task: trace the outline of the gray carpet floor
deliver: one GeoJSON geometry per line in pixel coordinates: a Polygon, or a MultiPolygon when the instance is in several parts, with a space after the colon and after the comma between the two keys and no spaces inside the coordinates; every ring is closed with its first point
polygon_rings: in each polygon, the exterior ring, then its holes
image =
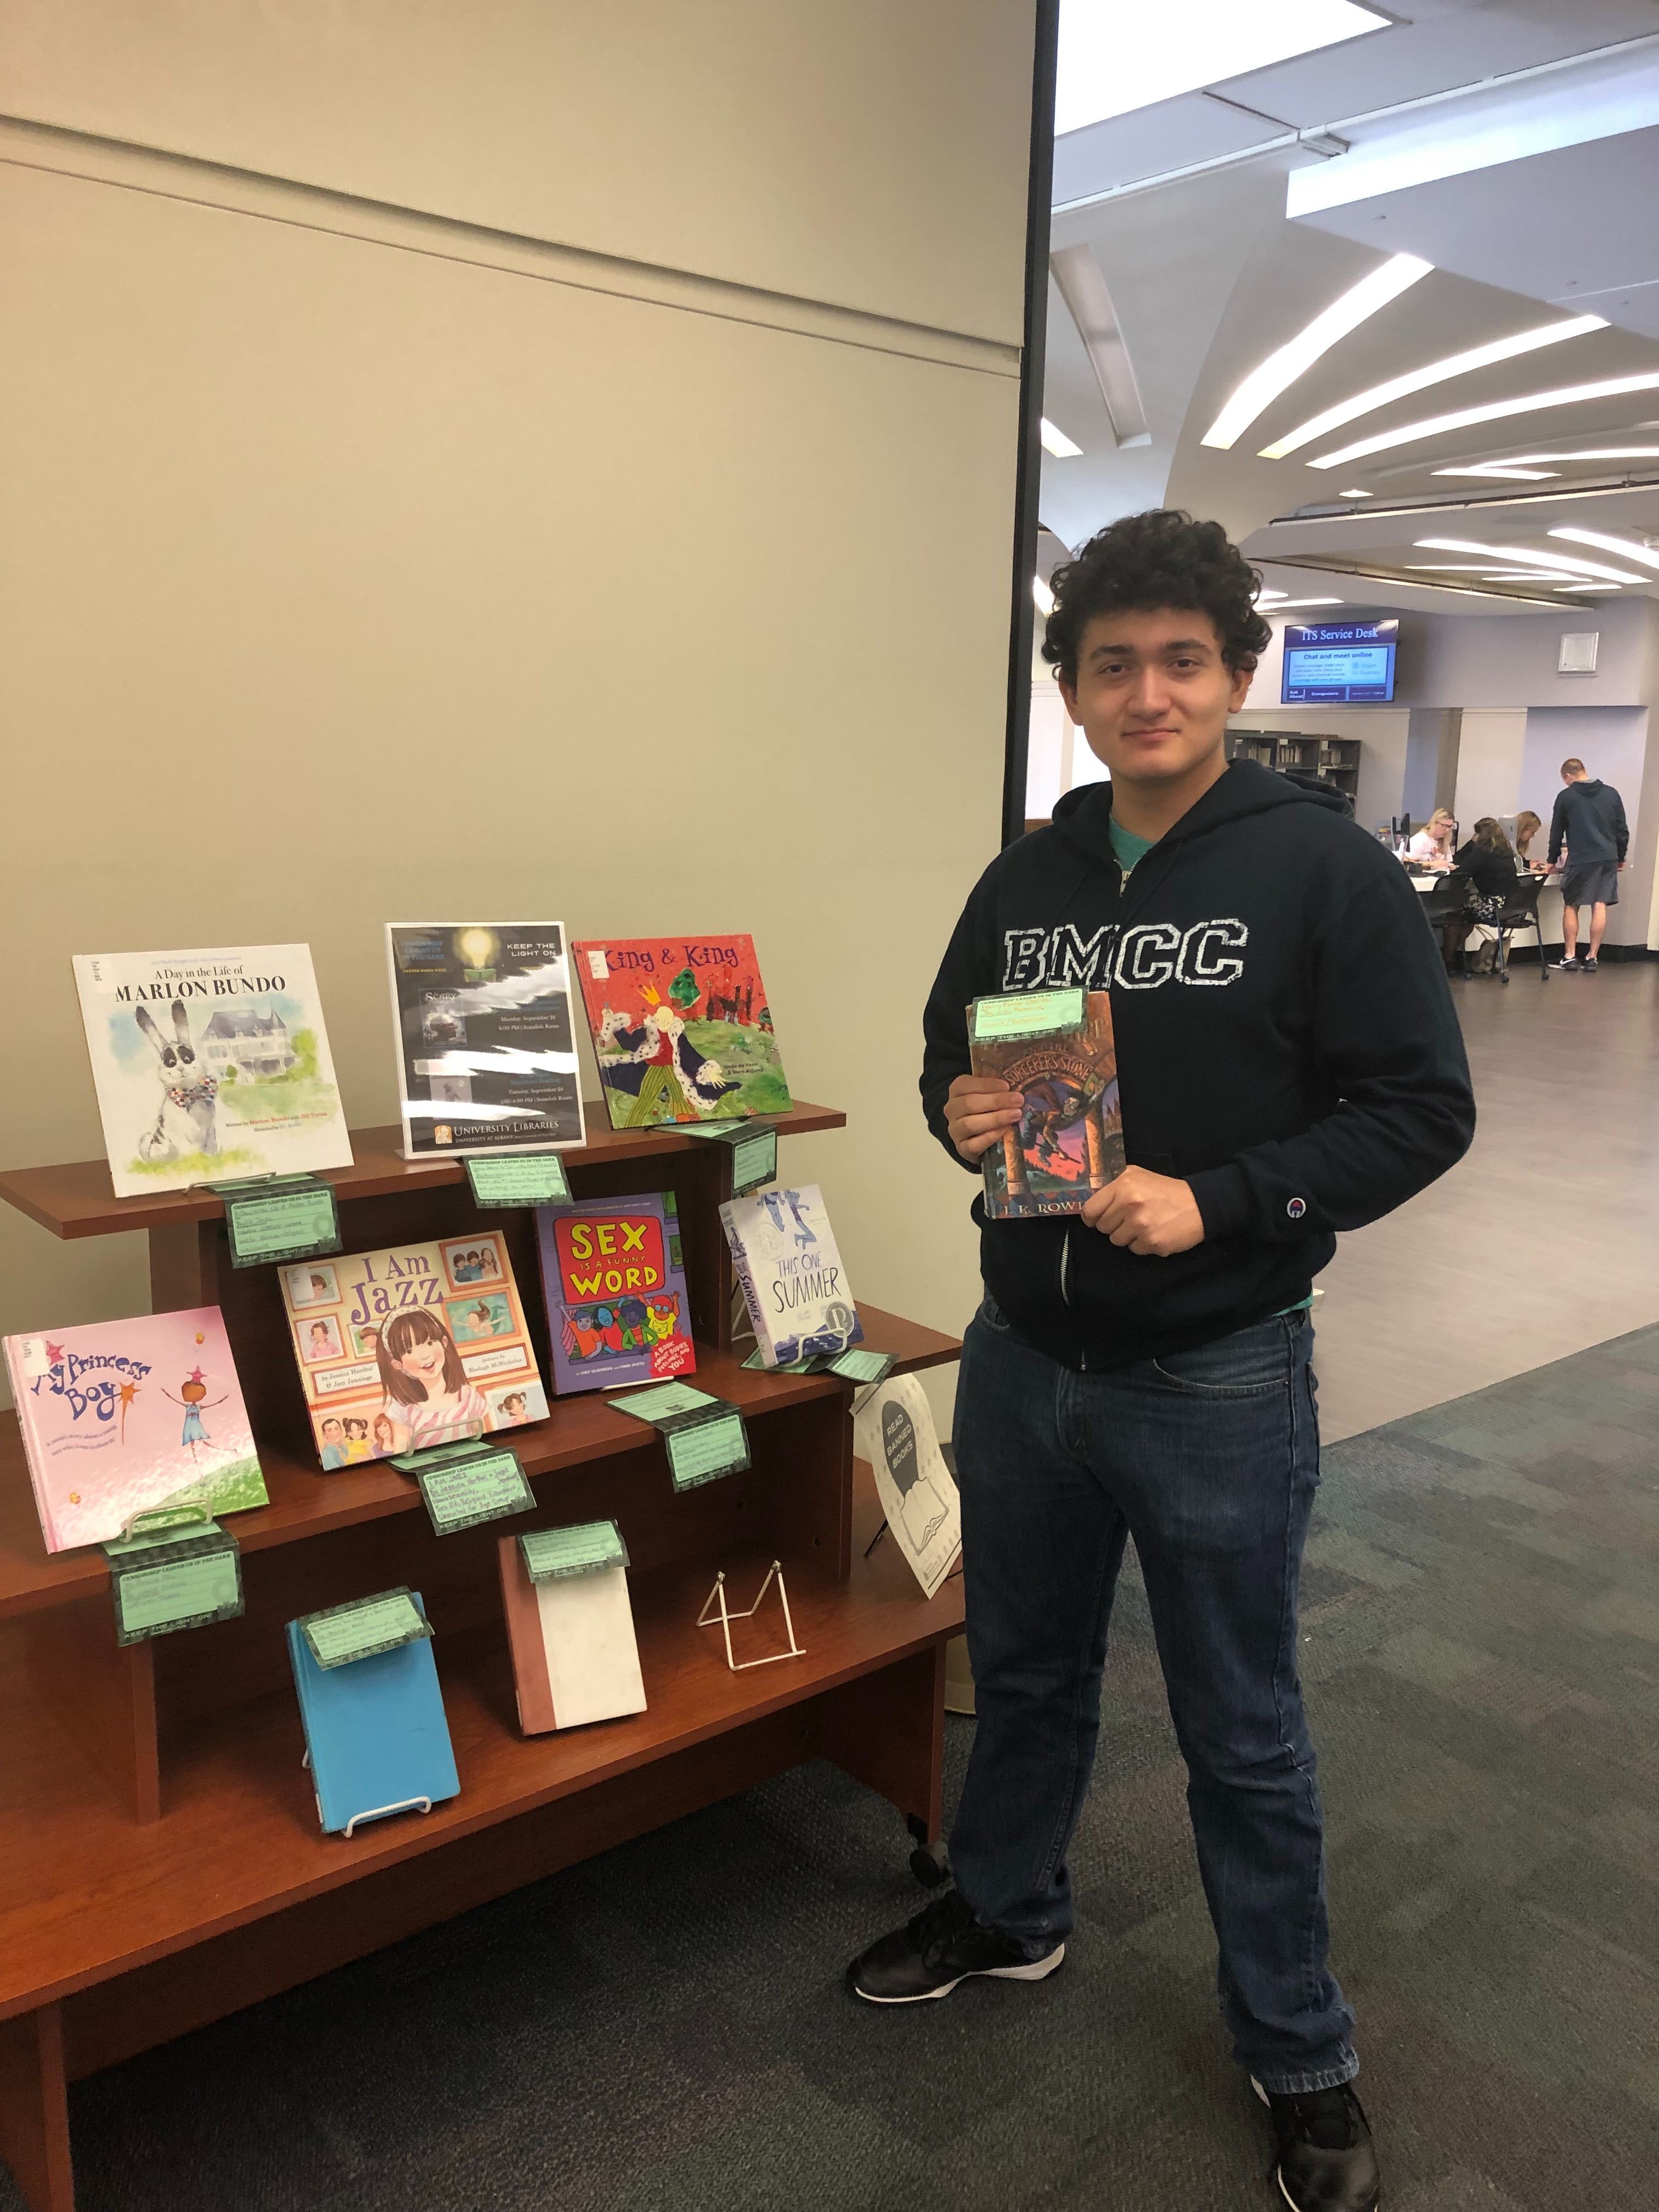
{"type": "MultiPolygon", "coordinates": [[[[1073,1859],[1081,1918],[1066,1969],[1039,1988],[972,1984],[940,2005],[890,2014],[854,2006],[839,1984],[845,1957],[920,1905],[896,1816],[830,1768],[812,1766],[79,2086],[72,2105],[83,2212],[379,2212],[415,2204],[442,2212],[774,2212],[1130,2211],[1271,2205],[1267,2136],[1224,2048],[1212,1997],[1212,1954],[1139,1583],[1125,1570],[1100,1766],[1073,1859]]],[[[1659,2192],[1659,1329],[1648,1329],[1329,1449],[1304,1588],[1303,1660],[1329,1812],[1336,1962],[1359,2014],[1363,2082],[1382,2150],[1389,2212],[1557,2212],[1577,2203],[1635,2212],[1659,2192]]],[[[951,1723],[951,1781],[958,1786],[973,1723],[951,1723]]]]}

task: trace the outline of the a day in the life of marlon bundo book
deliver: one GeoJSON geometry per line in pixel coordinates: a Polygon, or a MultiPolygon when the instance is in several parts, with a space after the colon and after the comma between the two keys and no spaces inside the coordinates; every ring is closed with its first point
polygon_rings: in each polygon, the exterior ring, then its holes
{"type": "Polygon", "coordinates": [[[768,1115],[787,1112],[792,1103],[751,937],[737,936],[576,942],[571,948],[611,1122],[615,1128],[768,1115]]]}
{"type": "MultiPolygon", "coordinates": [[[[1121,1173],[1125,1165],[1117,1064],[1108,993],[1088,992],[1082,1024],[1043,1035],[988,1037],[979,1035],[975,1009],[969,1009],[969,1053],[973,1073],[1000,1077],[1025,1099],[1021,1121],[983,1155],[986,1213],[994,1219],[1078,1214],[1089,1197],[1121,1173]]],[[[1014,1004],[1006,999],[989,1002],[1003,1009],[1014,1004]]]]}
{"type": "Polygon", "coordinates": [[[288,945],[75,957],[73,963],[115,1193],[123,1197],[185,1188],[196,1183],[348,1165],[352,1158],[308,947],[288,945]]]}
{"type": "Polygon", "coordinates": [[[215,1307],[163,1313],[7,1338],[5,1352],[46,1546],[52,1552],[116,1539],[136,1515],[189,1506],[213,1517],[263,1504],[268,1497],[221,1312],[215,1307]]]}
{"type": "Polygon", "coordinates": [[[453,1238],[289,1264],[277,1272],[318,1451],[325,1471],[428,1447],[463,1442],[547,1418],[545,1395],[504,1238],[499,1231],[472,1231],[453,1238]]]}
{"type": "Polygon", "coordinates": [[[585,1132],[564,929],[561,923],[451,922],[386,925],[394,1024],[398,1032],[404,1156],[410,1159],[580,1146],[585,1132]]]}

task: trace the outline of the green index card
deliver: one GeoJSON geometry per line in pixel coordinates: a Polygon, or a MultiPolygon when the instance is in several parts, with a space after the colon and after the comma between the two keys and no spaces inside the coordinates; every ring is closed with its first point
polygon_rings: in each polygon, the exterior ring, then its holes
{"type": "Polygon", "coordinates": [[[861,1384],[877,1383],[885,1379],[896,1364],[894,1355],[855,1346],[842,1352],[830,1360],[828,1371],[861,1384]]]}
{"type": "Polygon", "coordinates": [[[747,1468],[751,1464],[742,1415],[737,1409],[721,1407],[711,1414],[690,1418],[664,1429],[663,1436],[674,1488],[679,1492],[747,1468]]]}
{"type": "Polygon", "coordinates": [[[325,1670],[433,1636],[430,1626],[408,1586],[400,1587],[305,1616],[297,1622],[318,1665],[325,1670]]]}
{"type": "Polygon", "coordinates": [[[212,1522],[185,1534],[174,1528],[113,1540],[102,1547],[110,1567],[118,1644],[125,1645],[155,1636],[239,1616],[245,1611],[239,1547],[234,1536],[212,1522]]]}
{"type": "Polygon", "coordinates": [[[518,1542],[525,1566],[532,1583],[580,1576],[629,1564],[628,1553],[615,1521],[608,1520],[564,1528],[522,1534],[518,1542]]]}
{"type": "Polygon", "coordinates": [[[668,1382],[636,1391],[629,1395],[611,1398],[608,1401],[614,1409],[654,1425],[673,1416],[698,1411],[720,1404],[718,1399],[681,1382],[668,1382]]]}
{"type": "Polygon", "coordinates": [[[677,1133],[689,1138],[710,1139],[732,1144],[738,1143],[751,1125],[748,1116],[719,1121],[679,1125],[677,1133]]]}
{"type": "Polygon", "coordinates": [[[985,1042],[1037,1036],[1082,1027],[1086,1018],[1086,991],[1081,987],[1042,991],[1000,994],[975,1000],[972,1010],[974,1039],[985,1042]]]}
{"type": "Polygon", "coordinates": [[[240,1268],[340,1252],[342,1246],[334,1188],[313,1177],[298,1177],[242,1191],[221,1188],[232,1263],[240,1268]]]}
{"type": "Polygon", "coordinates": [[[468,1453],[441,1463],[413,1469],[435,1533],[441,1536],[533,1509],[536,1500],[513,1449],[501,1447],[468,1453]]]}
{"type": "Polygon", "coordinates": [[[556,1152],[467,1158],[465,1163],[474,1202],[481,1209],[525,1208],[568,1201],[572,1195],[563,1161],[556,1152]]]}
{"type": "Polygon", "coordinates": [[[778,1173],[777,1133],[774,1127],[763,1127],[746,1135],[732,1147],[732,1186],[734,1196],[742,1196],[775,1180],[778,1173]]]}

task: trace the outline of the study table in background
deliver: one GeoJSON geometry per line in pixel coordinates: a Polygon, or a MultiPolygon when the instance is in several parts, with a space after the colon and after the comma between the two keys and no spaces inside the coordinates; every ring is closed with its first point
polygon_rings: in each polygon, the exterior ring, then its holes
{"type": "MultiPolygon", "coordinates": [[[[1545,945],[1561,945],[1564,941],[1563,909],[1559,874],[1544,878],[1539,902],[1539,933],[1545,945]]],[[[1443,879],[1443,872],[1414,875],[1411,878],[1416,890],[1425,896],[1443,879]]]]}

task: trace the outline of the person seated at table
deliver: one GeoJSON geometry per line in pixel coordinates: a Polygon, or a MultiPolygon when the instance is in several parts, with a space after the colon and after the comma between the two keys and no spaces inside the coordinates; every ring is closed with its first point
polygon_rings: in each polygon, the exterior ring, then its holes
{"type": "Polygon", "coordinates": [[[1531,856],[1529,851],[1530,842],[1543,827],[1540,817],[1529,809],[1519,813],[1516,818],[1515,838],[1516,867],[1519,873],[1545,873],[1547,870],[1547,861],[1531,856]]]}
{"type": "Polygon", "coordinates": [[[1476,821],[1473,836],[1455,854],[1454,865],[1468,877],[1466,915],[1453,917],[1445,926],[1442,941],[1449,964],[1460,958],[1472,927],[1479,924],[1492,931],[1516,888],[1516,857],[1499,820],[1487,816],[1476,821]]]}
{"type": "Polygon", "coordinates": [[[1452,865],[1452,843],[1455,830],[1455,819],[1448,809],[1437,808],[1425,825],[1410,839],[1406,857],[1412,863],[1439,871],[1449,870],[1452,865]]]}

